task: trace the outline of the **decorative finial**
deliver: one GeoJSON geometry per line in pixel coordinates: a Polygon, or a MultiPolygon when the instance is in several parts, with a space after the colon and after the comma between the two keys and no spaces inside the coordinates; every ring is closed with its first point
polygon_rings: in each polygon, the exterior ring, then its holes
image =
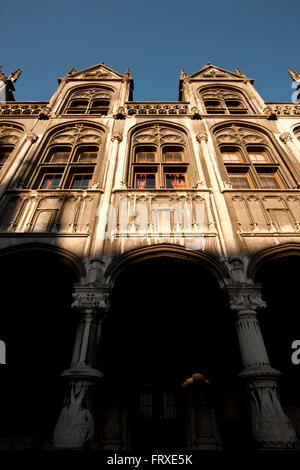
{"type": "Polygon", "coordinates": [[[20,75],[21,75],[22,71],[21,69],[18,69],[16,70],[9,75],[8,80],[10,80],[12,82],[16,81],[20,75]]]}
{"type": "Polygon", "coordinates": [[[181,69],[180,72],[180,80],[183,80],[187,78],[188,77],[185,70],[183,69],[181,69]]]}
{"type": "Polygon", "coordinates": [[[205,65],[207,66],[211,65],[210,61],[207,61],[205,65]]]}
{"type": "Polygon", "coordinates": [[[246,75],[242,72],[240,68],[236,68],[235,71],[235,73],[243,77],[246,77],[246,75]]]}
{"type": "Polygon", "coordinates": [[[300,74],[294,70],[293,69],[289,69],[288,71],[291,77],[294,81],[300,82],[300,74]]]}

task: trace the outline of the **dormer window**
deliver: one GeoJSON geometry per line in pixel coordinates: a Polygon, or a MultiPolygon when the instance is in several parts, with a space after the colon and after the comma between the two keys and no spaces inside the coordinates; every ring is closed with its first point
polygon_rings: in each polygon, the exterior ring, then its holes
{"type": "Polygon", "coordinates": [[[213,89],[208,90],[201,93],[205,108],[208,114],[248,114],[248,110],[245,104],[243,97],[239,94],[226,89],[213,89]]]}
{"type": "Polygon", "coordinates": [[[67,102],[63,112],[66,114],[76,115],[80,114],[87,115],[94,115],[105,116],[108,114],[110,105],[111,94],[108,90],[97,88],[88,89],[90,88],[77,91],[72,94],[67,102]]]}

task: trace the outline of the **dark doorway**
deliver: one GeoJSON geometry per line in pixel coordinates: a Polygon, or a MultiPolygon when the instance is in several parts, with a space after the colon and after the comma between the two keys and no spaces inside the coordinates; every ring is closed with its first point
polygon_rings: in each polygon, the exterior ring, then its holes
{"type": "Polygon", "coordinates": [[[72,301],[73,286],[76,279],[73,271],[53,254],[32,251],[9,256],[1,262],[1,297],[0,338],[5,341],[7,349],[7,365],[0,367],[1,379],[0,418],[0,448],[20,449],[35,448],[43,448],[51,445],[54,427],[63,401],[63,385],[60,373],[69,366],[75,337],[76,319],[70,308],[72,301]]]}
{"type": "MultiPolygon", "coordinates": [[[[106,321],[102,355],[106,382],[115,395],[117,389],[122,402],[129,406],[132,420],[132,447],[138,449],[147,451],[159,448],[177,449],[185,446],[181,389],[183,382],[195,373],[201,373],[212,382],[221,408],[222,394],[232,396],[237,374],[240,368],[235,329],[232,318],[225,308],[225,300],[218,283],[212,274],[200,265],[174,258],[163,257],[140,262],[129,267],[120,275],[114,287],[111,312],[106,321]]],[[[221,411],[218,414],[223,426],[226,420],[221,411]]]]}

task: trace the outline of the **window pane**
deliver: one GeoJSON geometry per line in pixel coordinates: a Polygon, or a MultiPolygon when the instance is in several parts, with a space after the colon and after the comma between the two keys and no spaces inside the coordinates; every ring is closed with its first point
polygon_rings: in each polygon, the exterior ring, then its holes
{"type": "Polygon", "coordinates": [[[96,163],[97,159],[97,152],[80,152],[78,156],[78,161],[82,163],[86,163],[87,162],[92,163],[96,163]]]}
{"type": "Polygon", "coordinates": [[[228,107],[232,107],[236,108],[239,107],[243,107],[241,103],[242,102],[240,102],[236,100],[225,100],[225,102],[227,106],[228,107]]]}
{"type": "Polygon", "coordinates": [[[86,108],[88,104],[88,101],[84,100],[75,100],[70,103],[70,107],[75,108],[82,107],[86,108]]]}
{"type": "Polygon", "coordinates": [[[155,174],[145,173],[140,173],[136,174],[136,188],[138,189],[151,188],[155,188],[155,174]]]}
{"type": "Polygon", "coordinates": [[[229,180],[232,186],[232,188],[237,189],[245,189],[250,188],[250,185],[247,177],[246,174],[230,174],[229,176],[229,180]]]}
{"type": "Polygon", "coordinates": [[[51,163],[65,163],[67,162],[69,157],[69,153],[67,152],[55,152],[52,156],[50,160],[51,163]]]}
{"type": "Polygon", "coordinates": [[[61,174],[45,174],[43,178],[42,182],[40,186],[40,189],[53,189],[57,188],[60,182],[61,178],[61,174]]]}
{"type": "Polygon", "coordinates": [[[274,174],[259,174],[259,177],[262,190],[263,189],[276,189],[280,188],[279,182],[274,174]]]}
{"type": "Polygon", "coordinates": [[[266,163],[267,161],[266,155],[264,153],[256,152],[248,152],[250,160],[254,163],[266,163]]]}
{"type": "Polygon", "coordinates": [[[166,175],[166,187],[175,189],[186,188],[186,179],[185,174],[169,173],[167,174],[166,175]]]}
{"type": "Polygon", "coordinates": [[[229,162],[235,162],[240,163],[241,161],[240,155],[239,152],[235,151],[231,151],[233,152],[222,152],[222,156],[224,161],[229,162]]]}
{"type": "Polygon", "coordinates": [[[171,163],[181,162],[183,161],[183,157],[181,152],[168,152],[164,153],[164,161],[167,162],[173,162],[171,163]]]}
{"type": "Polygon", "coordinates": [[[92,174],[75,174],[72,181],[71,186],[72,189],[87,189],[90,187],[92,178],[92,174]]]}
{"type": "Polygon", "coordinates": [[[152,152],[138,152],[136,155],[136,162],[141,163],[150,163],[155,162],[155,154],[152,152]]]}
{"type": "Polygon", "coordinates": [[[206,100],[205,103],[206,108],[216,108],[221,107],[221,105],[220,101],[216,100],[206,100]]]}

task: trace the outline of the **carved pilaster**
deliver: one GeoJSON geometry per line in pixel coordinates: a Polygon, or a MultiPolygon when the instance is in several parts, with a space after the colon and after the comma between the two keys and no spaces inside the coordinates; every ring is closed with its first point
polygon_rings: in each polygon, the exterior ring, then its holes
{"type": "Polygon", "coordinates": [[[289,419],[284,413],[278,395],[278,377],[283,374],[271,367],[256,314],[256,309],[266,307],[265,302],[261,299],[260,285],[240,283],[235,282],[228,287],[230,308],[237,311],[237,320],[236,324],[239,344],[243,366],[243,370],[238,376],[244,380],[250,397],[251,409],[252,430],[254,439],[258,447],[278,449],[293,447],[296,441],[295,433],[289,419]]]}

